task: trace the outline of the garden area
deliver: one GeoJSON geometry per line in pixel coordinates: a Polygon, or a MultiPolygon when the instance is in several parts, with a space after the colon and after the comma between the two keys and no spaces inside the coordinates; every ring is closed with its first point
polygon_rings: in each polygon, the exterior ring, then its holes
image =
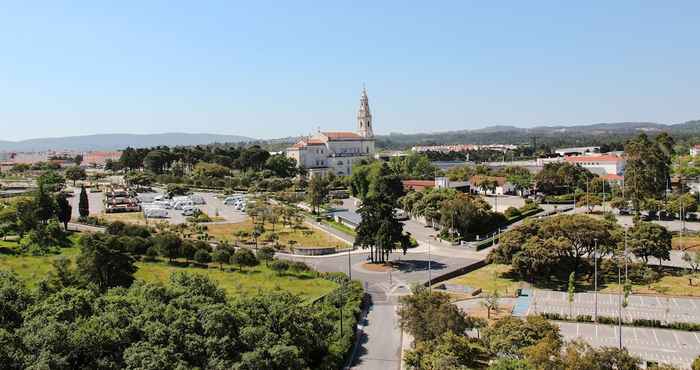
{"type": "Polygon", "coordinates": [[[305,224],[287,227],[278,224],[273,226],[270,222],[260,223],[255,223],[250,219],[240,223],[213,224],[206,226],[208,234],[214,239],[231,242],[240,242],[248,244],[255,244],[255,238],[259,245],[265,244],[274,245],[281,249],[289,248],[322,247],[328,247],[345,248],[346,244],[322,231],[305,224]]]}

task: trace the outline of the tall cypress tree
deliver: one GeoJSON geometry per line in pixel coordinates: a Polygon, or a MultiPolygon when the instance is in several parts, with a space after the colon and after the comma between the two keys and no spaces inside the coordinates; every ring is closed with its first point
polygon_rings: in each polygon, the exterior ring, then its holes
{"type": "Polygon", "coordinates": [[[84,186],[82,186],[80,195],[78,209],[79,207],[79,214],[81,218],[85,218],[89,216],[89,203],[88,196],[86,190],[84,186]]]}
{"type": "Polygon", "coordinates": [[[67,230],[67,225],[70,220],[72,212],[72,208],[65,195],[61,194],[58,197],[56,202],[58,207],[57,214],[58,219],[63,223],[65,229],[67,230]]]}

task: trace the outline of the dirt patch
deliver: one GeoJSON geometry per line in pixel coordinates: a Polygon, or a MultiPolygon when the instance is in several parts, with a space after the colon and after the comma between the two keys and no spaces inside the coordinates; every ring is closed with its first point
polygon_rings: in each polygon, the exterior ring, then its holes
{"type": "MultiPolygon", "coordinates": [[[[500,305],[497,311],[492,310],[490,316],[490,320],[494,321],[498,319],[510,316],[512,311],[513,307],[512,305],[500,305]]],[[[480,307],[467,311],[468,314],[473,317],[477,317],[487,319],[488,315],[487,309],[481,306],[480,307]]]]}
{"type": "Polygon", "coordinates": [[[387,263],[378,263],[364,262],[361,267],[366,270],[368,271],[377,272],[383,272],[396,271],[397,269],[396,263],[391,262],[387,263]]]}
{"type": "Polygon", "coordinates": [[[690,236],[686,237],[673,237],[672,242],[673,249],[677,250],[700,251],[700,237],[696,236],[690,236]]]}

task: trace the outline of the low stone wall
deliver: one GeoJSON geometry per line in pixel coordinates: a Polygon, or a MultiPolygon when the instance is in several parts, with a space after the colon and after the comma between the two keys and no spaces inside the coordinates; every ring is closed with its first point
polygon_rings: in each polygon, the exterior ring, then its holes
{"type": "MultiPolygon", "coordinates": [[[[432,284],[440,283],[445,281],[465,274],[480,268],[488,264],[484,260],[480,260],[468,265],[463,267],[459,269],[440,275],[438,275],[432,278],[432,284]]],[[[424,284],[427,288],[428,285],[427,280],[424,284]]]]}
{"type": "Polygon", "coordinates": [[[306,248],[302,248],[296,247],[292,249],[293,253],[297,255],[305,255],[309,256],[320,255],[324,255],[336,253],[336,247],[322,247],[306,248]]]}

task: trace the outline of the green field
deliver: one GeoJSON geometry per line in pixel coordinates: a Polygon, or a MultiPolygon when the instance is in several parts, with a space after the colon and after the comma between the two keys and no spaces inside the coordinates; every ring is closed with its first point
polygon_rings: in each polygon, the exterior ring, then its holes
{"type": "MultiPolygon", "coordinates": [[[[281,276],[277,275],[263,264],[253,268],[245,269],[242,273],[238,270],[233,271],[231,266],[224,265],[225,271],[220,271],[217,264],[210,264],[209,268],[193,267],[181,267],[170,265],[164,261],[156,262],[137,262],[138,270],[135,275],[137,279],[149,282],[162,282],[167,283],[171,273],[181,271],[204,274],[216,281],[230,296],[238,294],[254,294],[260,291],[267,291],[279,289],[313,299],[317,298],[333,290],[337,286],[333,282],[313,276],[313,272],[299,273],[288,273],[281,276]]],[[[51,260],[63,256],[73,259],[79,254],[79,247],[63,248],[60,255],[42,256],[32,256],[5,254],[0,254],[0,270],[7,270],[14,271],[31,287],[35,287],[39,281],[46,277],[51,269],[51,260]]],[[[3,244],[12,244],[12,249],[17,243],[2,242],[3,244]]]]}

